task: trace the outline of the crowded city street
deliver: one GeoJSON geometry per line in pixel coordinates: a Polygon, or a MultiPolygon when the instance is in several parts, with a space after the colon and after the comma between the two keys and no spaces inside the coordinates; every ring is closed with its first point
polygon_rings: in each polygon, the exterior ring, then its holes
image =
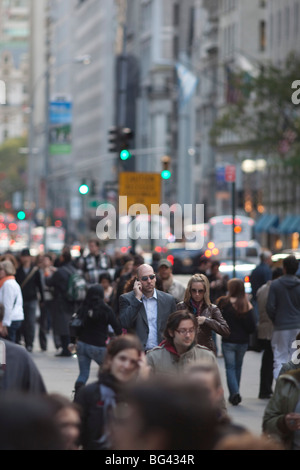
{"type": "Polygon", "coordinates": [[[100,464],[141,468],[151,465],[203,465],[203,451],[300,451],[300,0],[0,0],[0,450],[35,450],[102,451],[100,464]]]}

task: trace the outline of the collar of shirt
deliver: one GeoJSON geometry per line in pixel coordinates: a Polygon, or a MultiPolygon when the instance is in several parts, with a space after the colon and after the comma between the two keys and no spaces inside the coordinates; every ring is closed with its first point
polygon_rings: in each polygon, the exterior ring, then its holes
{"type": "Polygon", "coordinates": [[[155,299],[157,300],[157,292],[155,288],[154,287],[154,292],[152,297],[146,297],[143,293],[142,298],[143,301],[147,301],[154,298],[155,299]]]}

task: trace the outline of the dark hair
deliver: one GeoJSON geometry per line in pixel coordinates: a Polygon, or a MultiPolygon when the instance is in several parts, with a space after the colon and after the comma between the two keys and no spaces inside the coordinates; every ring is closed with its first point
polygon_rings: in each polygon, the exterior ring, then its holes
{"type": "Polygon", "coordinates": [[[286,272],[286,274],[294,275],[297,271],[299,263],[295,256],[293,255],[291,255],[283,259],[283,266],[286,272]]]}
{"type": "Polygon", "coordinates": [[[280,267],[275,268],[272,272],[272,280],[274,280],[278,278],[283,275],[283,269],[280,267]]]}
{"type": "Polygon", "coordinates": [[[143,264],[144,264],[144,257],[141,255],[134,255],[134,266],[139,266],[143,264]]]}
{"type": "Polygon", "coordinates": [[[232,297],[237,299],[233,306],[238,314],[242,314],[248,312],[248,302],[245,291],[244,282],[242,279],[236,278],[232,278],[227,282],[228,293],[226,296],[220,297],[217,301],[218,305],[221,309],[224,304],[230,303],[230,298],[232,297]]]}
{"type": "Polygon", "coordinates": [[[186,320],[192,320],[193,323],[196,330],[198,329],[198,325],[197,318],[192,313],[187,310],[179,310],[170,314],[168,318],[164,333],[164,337],[171,343],[173,344],[173,337],[171,336],[169,331],[173,332],[177,330],[181,321],[186,320]]]}
{"type": "Polygon", "coordinates": [[[123,350],[130,349],[136,349],[140,356],[143,351],[143,347],[138,337],[130,334],[119,336],[111,340],[107,347],[106,355],[103,363],[102,372],[109,372],[110,368],[108,364],[109,359],[114,358],[117,354],[123,350]]]}
{"type": "Polygon", "coordinates": [[[110,282],[112,282],[112,279],[109,273],[107,272],[100,274],[99,277],[99,282],[100,284],[102,280],[105,279],[109,281],[110,282]]]}
{"type": "Polygon", "coordinates": [[[1,424],[0,429],[0,450],[63,450],[64,446],[61,433],[49,406],[45,401],[43,396],[35,396],[28,394],[14,392],[12,393],[5,393],[1,394],[0,407],[1,424]]]}
{"type": "Polygon", "coordinates": [[[212,268],[216,266],[220,267],[218,266],[220,266],[220,262],[218,260],[214,260],[213,262],[212,260],[211,268],[212,268]]]}
{"type": "Polygon", "coordinates": [[[68,249],[64,249],[61,254],[61,257],[62,263],[69,263],[72,259],[71,253],[68,249]]]}
{"type": "Polygon", "coordinates": [[[101,245],[99,240],[97,238],[93,238],[89,240],[88,243],[92,243],[96,244],[97,247],[101,247],[99,246],[101,245]]]}

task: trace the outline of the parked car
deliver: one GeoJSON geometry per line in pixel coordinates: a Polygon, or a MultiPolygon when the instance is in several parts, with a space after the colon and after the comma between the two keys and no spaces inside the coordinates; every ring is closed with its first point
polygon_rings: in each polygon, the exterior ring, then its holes
{"type": "MultiPolygon", "coordinates": [[[[259,264],[260,260],[260,255],[262,251],[260,244],[255,240],[249,241],[237,241],[235,249],[236,259],[246,260],[244,262],[250,263],[259,264]]],[[[220,243],[217,247],[219,251],[218,257],[221,259],[225,259],[232,260],[233,252],[232,242],[223,242],[225,243],[220,243]]]]}

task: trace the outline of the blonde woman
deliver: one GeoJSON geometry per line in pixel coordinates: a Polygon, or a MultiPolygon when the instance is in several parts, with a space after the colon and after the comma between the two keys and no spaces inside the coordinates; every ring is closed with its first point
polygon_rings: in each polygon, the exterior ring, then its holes
{"type": "Polygon", "coordinates": [[[222,336],[228,336],[230,331],[227,323],[223,317],[219,308],[210,302],[210,287],[208,279],[204,274],[195,274],[190,278],[185,292],[184,301],[177,304],[177,310],[182,310],[187,309],[197,317],[198,323],[197,343],[207,347],[216,354],[216,347],[212,337],[212,331],[222,336]]]}
{"type": "Polygon", "coordinates": [[[15,343],[16,341],[16,335],[21,326],[23,319],[24,321],[23,300],[21,289],[15,278],[16,269],[12,262],[7,259],[0,262],[0,301],[4,306],[4,317],[0,333],[4,337],[15,343]]]}

